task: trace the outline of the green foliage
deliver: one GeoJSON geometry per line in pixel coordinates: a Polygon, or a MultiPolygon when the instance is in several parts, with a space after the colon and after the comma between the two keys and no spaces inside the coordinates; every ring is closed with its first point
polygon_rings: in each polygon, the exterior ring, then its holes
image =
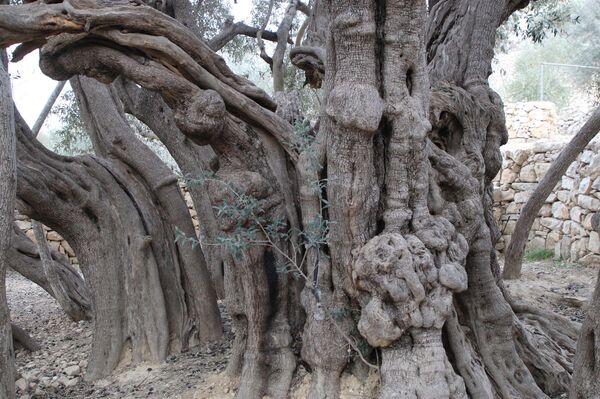
{"type": "Polygon", "coordinates": [[[541,43],[545,38],[552,37],[565,33],[565,26],[570,24],[579,22],[579,16],[573,13],[571,2],[564,0],[548,0],[544,1],[535,1],[530,3],[527,7],[512,14],[497,32],[497,39],[501,50],[505,50],[505,45],[511,34],[523,38],[529,39],[535,43],[541,43]]]}
{"type": "Polygon", "coordinates": [[[525,259],[530,262],[548,260],[553,258],[554,256],[554,252],[550,250],[544,249],[537,249],[535,250],[527,251],[525,255],[525,259]]]}
{"type": "Polygon", "coordinates": [[[67,90],[61,97],[53,109],[52,113],[58,116],[61,122],[62,126],[58,129],[52,132],[50,148],[58,154],[72,156],[87,154],[93,152],[92,144],[84,125],[79,115],[79,110],[75,96],[72,90],[67,90]]]}
{"type": "MultiPolygon", "coordinates": [[[[540,97],[540,70],[542,62],[559,62],[563,61],[568,51],[562,44],[540,46],[535,44],[528,44],[525,49],[520,52],[515,62],[515,67],[513,77],[508,83],[506,87],[506,93],[510,101],[538,101],[540,97]]],[[[551,67],[544,67],[544,98],[556,103],[559,108],[567,105],[572,94],[571,89],[573,83],[565,77],[564,71],[559,70],[551,67]]]]}
{"type": "MultiPolygon", "coordinates": [[[[507,23],[518,36],[532,39],[533,43],[521,43],[515,61],[515,70],[505,89],[509,101],[533,101],[539,99],[540,85],[540,63],[555,63],[600,66],[600,41],[596,40],[600,33],[600,8],[597,4],[597,0],[577,0],[570,2],[558,0],[548,2],[535,2],[525,10],[514,15],[507,23]]],[[[580,96],[583,91],[591,94],[595,99],[600,100],[600,71],[548,65],[544,67],[544,99],[555,102],[560,107],[564,106],[575,96],[580,96]]],[[[503,40],[500,45],[505,47],[509,41],[503,40]]],[[[506,24],[503,28],[504,33],[510,31],[506,24]]]]}
{"type": "MultiPolygon", "coordinates": [[[[241,258],[245,250],[254,245],[262,245],[275,246],[277,242],[290,240],[290,233],[284,220],[278,219],[268,220],[264,212],[266,201],[246,194],[233,184],[222,179],[211,171],[195,177],[179,176],[188,186],[203,185],[210,180],[224,186],[229,194],[229,198],[222,201],[220,205],[213,207],[217,218],[233,224],[230,232],[220,234],[215,238],[216,242],[210,243],[203,241],[202,245],[219,245],[237,259],[241,258]],[[267,241],[258,239],[260,232],[266,236],[267,241]]],[[[184,242],[194,242],[195,238],[178,236],[176,240],[184,242]]]]}

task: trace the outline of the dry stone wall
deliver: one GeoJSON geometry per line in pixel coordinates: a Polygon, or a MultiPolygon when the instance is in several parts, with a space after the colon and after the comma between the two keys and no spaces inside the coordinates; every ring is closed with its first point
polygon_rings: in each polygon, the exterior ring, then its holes
{"type": "MultiPolygon", "coordinates": [[[[596,264],[600,265],[600,238],[591,225],[591,219],[594,213],[600,210],[600,144],[592,142],[586,149],[570,166],[564,176],[547,199],[534,223],[529,237],[528,250],[544,249],[553,251],[555,258],[592,265],[596,264]]],[[[495,215],[502,233],[502,238],[498,244],[499,251],[504,250],[509,242],[522,208],[566,142],[540,142],[512,145],[503,151],[503,167],[501,173],[495,178],[495,215]]]]}
{"type": "Polygon", "coordinates": [[[511,103],[505,104],[505,111],[508,133],[509,131],[509,138],[511,142],[524,142],[533,139],[543,139],[558,136],[558,121],[556,105],[551,102],[520,102],[518,103],[511,103]]]}

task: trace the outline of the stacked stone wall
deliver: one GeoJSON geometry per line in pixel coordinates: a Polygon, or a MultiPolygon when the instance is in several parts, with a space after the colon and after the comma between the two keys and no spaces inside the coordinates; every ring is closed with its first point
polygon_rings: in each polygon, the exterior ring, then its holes
{"type": "Polygon", "coordinates": [[[547,139],[558,135],[558,124],[557,109],[555,104],[551,102],[521,102],[517,103],[511,103],[505,104],[505,111],[508,133],[509,131],[509,138],[511,142],[525,142],[534,139],[547,139]]]}
{"type": "MultiPolygon", "coordinates": [[[[600,210],[600,143],[591,143],[569,167],[565,175],[550,194],[534,222],[529,237],[528,250],[546,249],[553,252],[555,257],[566,261],[579,262],[585,264],[600,264],[600,238],[591,225],[591,219],[594,213],[600,210]]],[[[502,233],[502,238],[498,244],[498,250],[503,251],[509,243],[522,208],[559,153],[567,142],[537,142],[516,147],[512,146],[503,151],[503,169],[495,180],[495,215],[502,233]]]]}

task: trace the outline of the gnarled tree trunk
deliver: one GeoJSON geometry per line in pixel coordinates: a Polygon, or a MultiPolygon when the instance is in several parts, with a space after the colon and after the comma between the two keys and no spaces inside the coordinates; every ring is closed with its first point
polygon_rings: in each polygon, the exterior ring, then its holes
{"type": "MultiPolygon", "coordinates": [[[[570,399],[583,399],[600,397],[600,278],[599,278],[587,309],[586,318],[583,323],[578,341],[574,365],[573,379],[570,392],[570,399]]],[[[596,213],[592,220],[593,227],[595,231],[600,232],[600,214],[596,213]]]]}
{"type": "MultiPolygon", "coordinates": [[[[221,328],[215,299],[210,289],[190,291],[186,285],[191,278],[184,262],[192,262],[176,247],[174,234],[175,224],[167,224],[157,209],[152,189],[162,189],[160,184],[148,185],[123,164],[118,164],[96,157],[67,158],[58,156],[44,149],[29,133],[23,121],[18,119],[18,141],[19,177],[18,194],[24,213],[56,230],[71,243],[77,255],[90,291],[94,316],[94,338],[86,378],[92,379],[107,375],[115,368],[130,349],[132,361],[162,361],[170,351],[184,349],[200,341],[219,339],[221,328]],[[207,300],[203,303],[199,302],[203,294],[207,300]]],[[[194,275],[193,285],[201,283],[202,274],[194,275]]],[[[162,186],[176,180],[172,177],[162,181],[162,186]]]]}
{"type": "Polygon", "coordinates": [[[8,263],[8,252],[11,242],[12,226],[15,204],[16,179],[15,127],[10,80],[7,67],[6,51],[1,50],[0,55],[0,179],[2,183],[2,190],[0,190],[0,397],[10,399],[15,397],[15,382],[14,356],[10,317],[6,295],[6,287],[5,280],[8,263]]]}

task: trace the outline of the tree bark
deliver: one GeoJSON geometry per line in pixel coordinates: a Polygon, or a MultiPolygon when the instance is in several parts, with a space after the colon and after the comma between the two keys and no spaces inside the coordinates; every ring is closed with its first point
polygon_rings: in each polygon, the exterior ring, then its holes
{"type": "MultiPolygon", "coordinates": [[[[60,157],[46,150],[32,138],[22,120],[18,119],[19,184],[18,189],[22,212],[54,229],[71,243],[77,255],[92,296],[94,319],[94,337],[86,378],[93,379],[109,374],[118,364],[127,350],[131,349],[131,360],[135,362],[144,360],[163,361],[169,352],[184,349],[198,342],[219,338],[221,325],[208,314],[201,320],[195,310],[216,309],[214,298],[198,307],[198,297],[189,297],[183,287],[191,278],[178,262],[185,262],[184,257],[174,246],[173,224],[165,225],[156,209],[154,193],[142,181],[132,178],[134,171],[115,166],[106,160],[89,156],[74,158],[60,157]]],[[[210,291],[201,292],[197,290],[192,295],[210,295],[210,291]]],[[[160,190],[161,185],[153,185],[153,189],[160,190]]],[[[163,181],[163,185],[172,179],[163,181]]]]}
{"type": "MultiPolygon", "coordinates": [[[[569,399],[583,399],[600,397],[600,278],[599,278],[587,308],[586,317],[584,321],[580,333],[574,363],[574,369],[572,382],[569,399]]],[[[592,222],[594,230],[600,233],[600,214],[596,213],[593,218],[592,222]]]]}
{"type": "Polygon", "coordinates": [[[66,306],[58,299],[45,271],[42,262],[39,246],[28,238],[17,226],[13,225],[12,245],[8,253],[9,265],[14,270],[38,285],[55,298],[68,316],[75,321],[92,319],[92,312],[89,292],[82,277],[70,264],[66,256],[54,250],[48,248],[49,252],[48,261],[52,268],[51,273],[55,275],[63,300],[67,301],[66,306]]]}
{"type": "Polygon", "coordinates": [[[63,284],[58,271],[53,261],[49,246],[48,246],[42,224],[36,221],[32,221],[32,226],[35,238],[38,244],[40,262],[48,284],[54,297],[69,316],[76,321],[83,320],[87,317],[85,310],[80,306],[73,304],[72,300],[69,296],[67,287],[63,284]]]}
{"type": "MultiPolygon", "coordinates": [[[[129,82],[119,80],[113,84],[113,88],[123,103],[125,112],[134,116],[147,125],[165,146],[185,176],[190,179],[194,179],[216,169],[215,165],[217,158],[210,146],[200,146],[187,139],[175,126],[173,113],[160,97],[154,93],[142,89],[129,82]]],[[[215,243],[219,231],[206,185],[200,182],[196,184],[188,184],[187,187],[198,215],[201,241],[215,243]]],[[[220,247],[201,244],[210,272],[215,291],[220,298],[224,298],[223,261],[220,247]]]]}
{"type": "Polygon", "coordinates": [[[530,230],[533,223],[545,201],[570,165],[585,148],[588,143],[597,135],[600,130],[600,108],[598,108],[592,114],[588,120],[553,162],[550,168],[539,183],[527,202],[522,209],[518,219],[508,247],[505,256],[503,275],[503,279],[519,279],[521,272],[524,251],[527,243],[530,230]]]}
{"type": "Polygon", "coordinates": [[[13,342],[9,310],[6,295],[6,286],[5,281],[8,264],[8,252],[11,242],[13,216],[15,207],[16,176],[15,128],[10,79],[8,74],[6,53],[2,50],[0,54],[0,179],[2,183],[2,190],[0,190],[0,397],[10,399],[15,397],[15,376],[13,342]]]}

